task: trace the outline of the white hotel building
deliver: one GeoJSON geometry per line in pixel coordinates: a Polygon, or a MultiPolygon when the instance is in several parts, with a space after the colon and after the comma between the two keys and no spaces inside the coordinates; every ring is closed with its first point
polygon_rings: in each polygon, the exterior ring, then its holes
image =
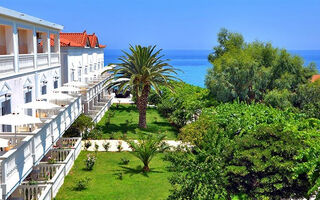
{"type": "MultiPolygon", "coordinates": [[[[99,120],[111,104],[112,97],[106,93],[104,84],[109,76],[100,74],[103,69],[103,46],[99,44],[98,39],[95,35],[87,35],[84,31],[83,44],[67,37],[68,33],[60,33],[63,26],[8,9],[0,7],[0,118],[3,119],[9,116],[23,116],[28,115],[32,118],[38,118],[39,122],[34,124],[18,125],[14,123],[6,124],[0,119],[0,199],[24,199],[28,200],[39,199],[53,199],[63,183],[65,175],[68,173],[81,150],[81,138],[68,138],[62,137],[64,133],[79,115],[83,112],[93,117],[95,121],[99,120]],[[85,86],[81,89],[74,86],[76,92],[69,93],[70,98],[60,101],[44,98],[49,102],[58,104],[58,108],[45,112],[35,109],[25,109],[24,104],[33,102],[45,95],[51,94],[55,91],[61,89],[64,83],[82,82],[85,86]]],[[[68,93],[68,89],[61,92],[68,93]]]]}

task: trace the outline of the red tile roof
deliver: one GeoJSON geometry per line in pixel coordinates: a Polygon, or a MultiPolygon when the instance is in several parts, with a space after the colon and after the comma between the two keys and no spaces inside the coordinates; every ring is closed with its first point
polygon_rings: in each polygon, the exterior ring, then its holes
{"type": "Polygon", "coordinates": [[[88,35],[85,30],[84,32],[80,33],[60,33],[60,45],[63,47],[69,46],[74,47],[86,47],[87,45],[87,44],[92,48],[97,47],[101,48],[105,48],[106,47],[105,45],[101,45],[99,44],[97,36],[93,33],[92,35],[88,35]]]}
{"type": "Polygon", "coordinates": [[[320,79],[320,74],[316,75],[313,75],[311,79],[312,82],[316,82],[315,81],[320,79]]]}

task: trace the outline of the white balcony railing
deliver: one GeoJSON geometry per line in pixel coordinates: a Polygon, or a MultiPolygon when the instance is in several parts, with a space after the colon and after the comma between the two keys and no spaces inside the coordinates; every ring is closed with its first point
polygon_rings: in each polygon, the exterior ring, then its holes
{"type": "Polygon", "coordinates": [[[0,157],[1,178],[1,182],[3,198],[5,200],[26,177],[31,171],[34,166],[39,163],[42,158],[46,155],[53,145],[54,139],[57,140],[62,136],[65,131],[74,121],[81,113],[81,101],[80,97],[77,97],[67,106],[61,109],[59,114],[54,116],[50,119],[48,119],[44,125],[40,128],[33,131],[34,132],[19,134],[26,136],[21,142],[18,146],[10,150],[0,157]],[[70,119],[66,119],[64,118],[72,116],[65,113],[71,112],[71,108],[73,108],[74,116],[70,119]],[[54,122],[58,122],[61,121],[61,123],[54,124],[54,122]],[[57,130],[53,130],[55,125],[57,130]]]}
{"type": "Polygon", "coordinates": [[[14,72],[14,56],[12,55],[0,55],[0,73],[5,73],[14,72]]]}
{"type": "Polygon", "coordinates": [[[38,53],[37,56],[37,67],[43,67],[48,66],[49,62],[48,61],[48,54],[46,53],[38,53]]]}
{"type": "Polygon", "coordinates": [[[34,56],[31,54],[21,54],[23,55],[19,55],[19,69],[20,71],[23,70],[34,68],[34,56]]]}
{"type": "Polygon", "coordinates": [[[51,53],[51,64],[59,64],[60,62],[59,53],[51,53]]]}

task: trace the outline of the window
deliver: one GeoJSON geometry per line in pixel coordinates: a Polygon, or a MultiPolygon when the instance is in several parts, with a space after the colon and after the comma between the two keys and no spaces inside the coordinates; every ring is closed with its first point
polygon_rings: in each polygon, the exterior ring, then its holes
{"type": "MultiPolygon", "coordinates": [[[[32,101],[32,91],[29,91],[25,93],[25,103],[28,103],[32,101]]],[[[32,116],[32,109],[27,109],[26,112],[27,115],[32,116]]]]}
{"type": "Polygon", "coordinates": [[[13,45],[12,31],[12,27],[3,25],[0,25],[0,55],[8,55],[13,53],[13,48],[12,43],[13,45]]]}
{"type": "Polygon", "coordinates": [[[47,38],[47,34],[43,32],[38,32],[36,33],[37,41],[37,53],[46,53],[48,48],[47,46],[48,44],[47,38]]]}
{"type": "Polygon", "coordinates": [[[45,85],[44,84],[41,88],[41,93],[42,95],[47,94],[47,86],[45,85]]]}
{"type": "Polygon", "coordinates": [[[85,70],[85,74],[88,74],[88,70],[86,66],[85,70]]]}
{"type": "MultiPolygon", "coordinates": [[[[11,101],[12,100],[9,99],[5,100],[5,101],[1,103],[1,109],[2,115],[10,114],[11,112],[11,101]]],[[[2,125],[2,131],[5,132],[10,132],[12,131],[11,126],[12,125],[2,125]]]]}
{"type": "Polygon", "coordinates": [[[33,53],[33,34],[32,30],[23,29],[19,28],[18,31],[18,38],[19,54],[29,54],[33,53]]]}
{"type": "Polygon", "coordinates": [[[78,69],[78,81],[81,82],[81,69],[78,69]]]}
{"type": "Polygon", "coordinates": [[[75,76],[74,71],[72,71],[71,74],[71,81],[74,81],[75,79],[74,74],[75,76]]]}
{"type": "Polygon", "coordinates": [[[58,80],[55,80],[54,83],[54,89],[58,88],[58,80]]]}

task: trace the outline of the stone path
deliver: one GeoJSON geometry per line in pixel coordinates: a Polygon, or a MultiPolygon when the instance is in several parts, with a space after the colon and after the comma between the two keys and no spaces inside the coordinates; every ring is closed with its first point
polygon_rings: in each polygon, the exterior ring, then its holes
{"type": "MultiPolygon", "coordinates": [[[[88,150],[89,151],[95,151],[95,144],[98,144],[99,146],[98,151],[106,151],[104,147],[103,148],[103,144],[108,143],[110,143],[110,146],[108,151],[113,152],[117,152],[119,143],[121,143],[122,149],[122,151],[132,151],[131,149],[125,141],[121,140],[83,140],[82,143],[82,150],[84,150],[84,143],[88,141],[92,142],[91,143],[91,145],[88,150]]],[[[180,141],[170,140],[165,140],[166,143],[171,147],[177,147],[182,144],[184,144],[180,141]]]]}

